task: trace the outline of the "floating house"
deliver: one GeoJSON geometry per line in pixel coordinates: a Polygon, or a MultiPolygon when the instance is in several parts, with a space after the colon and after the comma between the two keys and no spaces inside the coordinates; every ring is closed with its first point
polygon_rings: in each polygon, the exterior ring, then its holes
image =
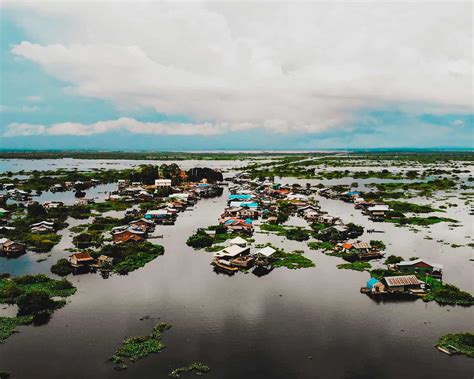
{"type": "Polygon", "coordinates": [[[69,256],[68,260],[73,268],[81,268],[90,266],[94,261],[94,260],[90,254],[86,252],[82,252],[80,253],[76,253],[69,256]]]}
{"type": "Polygon", "coordinates": [[[381,281],[385,288],[387,292],[398,293],[420,293],[424,292],[425,287],[425,283],[421,281],[414,275],[405,275],[403,276],[394,276],[384,277],[381,281]]]}
{"type": "Polygon", "coordinates": [[[235,258],[239,256],[249,255],[250,251],[250,247],[244,246],[246,247],[242,247],[237,245],[231,245],[215,253],[214,256],[216,258],[235,258]]]}
{"type": "Polygon", "coordinates": [[[172,183],[171,179],[155,179],[155,186],[160,188],[163,187],[171,187],[172,183]]]}
{"type": "Polygon", "coordinates": [[[128,228],[128,229],[121,231],[114,232],[112,236],[114,243],[123,243],[131,241],[135,242],[139,242],[144,241],[145,237],[145,233],[141,231],[135,230],[137,229],[128,228]]]}
{"type": "Polygon", "coordinates": [[[397,267],[400,272],[405,273],[415,274],[416,273],[420,274],[424,274],[440,278],[442,277],[443,267],[441,264],[433,263],[425,259],[419,259],[408,261],[403,261],[398,263],[397,267]]]}
{"type": "Polygon", "coordinates": [[[229,243],[231,245],[237,245],[241,247],[246,247],[247,245],[247,241],[241,237],[239,236],[230,240],[229,243]]]}
{"type": "Polygon", "coordinates": [[[379,280],[375,278],[371,278],[367,283],[367,289],[368,289],[370,293],[374,294],[383,293],[385,292],[385,286],[379,280]]]}
{"type": "Polygon", "coordinates": [[[10,240],[3,243],[3,252],[8,256],[13,256],[22,254],[26,252],[26,245],[22,243],[15,241],[10,241],[10,240]]]}

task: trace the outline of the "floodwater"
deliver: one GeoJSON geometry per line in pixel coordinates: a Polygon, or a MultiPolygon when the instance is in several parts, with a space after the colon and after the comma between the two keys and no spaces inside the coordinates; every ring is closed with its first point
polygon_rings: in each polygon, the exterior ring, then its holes
{"type": "MultiPolygon", "coordinates": [[[[227,188],[221,198],[203,199],[194,206],[194,210],[180,213],[175,226],[158,226],[155,234],[163,234],[164,238],[151,241],[165,245],[165,254],[140,269],[125,276],[115,276],[105,279],[93,274],[76,276],[69,278],[79,289],[65,307],[55,313],[48,324],[40,327],[26,326],[0,346],[0,369],[11,372],[14,378],[166,378],[172,369],[200,361],[208,365],[212,371],[204,377],[237,379],[244,378],[473,378],[474,360],[459,356],[449,357],[433,347],[440,335],[474,329],[474,308],[446,307],[420,301],[377,302],[358,292],[369,276],[365,273],[336,269],[340,259],[309,250],[304,243],[289,241],[275,235],[255,234],[256,243],[269,242],[288,251],[300,249],[317,264],[315,268],[296,270],[278,268],[264,276],[240,273],[231,277],[215,273],[210,265],[212,253],[196,251],[186,246],[185,241],[197,227],[215,224],[226,203],[227,188]],[[106,360],[120,345],[124,337],[147,334],[157,322],[170,322],[174,327],[164,334],[165,350],[129,365],[128,371],[118,372],[106,360]],[[145,315],[151,319],[140,320],[145,315]]],[[[386,241],[388,254],[395,253],[406,258],[416,255],[444,264],[445,279],[473,293],[473,272],[472,251],[463,247],[456,249],[435,240],[444,239],[449,242],[464,241],[472,232],[472,219],[467,218],[467,226],[450,230],[446,224],[439,224],[418,233],[391,225],[371,222],[350,204],[321,198],[321,207],[329,213],[386,233],[363,235],[368,239],[380,239],[386,241]],[[424,239],[430,229],[433,240],[424,239]]],[[[46,273],[50,264],[66,254],[60,250],[70,246],[69,232],[65,232],[63,239],[46,262],[38,264],[31,257],[28,265],[17,258],[18,274],[37,270],[39,264],[46,273]]],[[[461,206],[447,211],[466,213],[461,206]]],[[[77,224],[88,222],[77,219],[77,224]]]]}

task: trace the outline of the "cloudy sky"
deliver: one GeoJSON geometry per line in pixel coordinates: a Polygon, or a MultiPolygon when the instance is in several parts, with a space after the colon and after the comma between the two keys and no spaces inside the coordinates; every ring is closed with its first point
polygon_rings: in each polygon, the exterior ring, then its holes
{"type": "Polygon", "coordinates": [[[237,2],[121,3],[116,1],[52,2],[42,1],[24,2],[18,1],[1,3],[1,47],[0,148],[55,148],[142,149],[303,149],[377,147],[474,147],[473,102],[473,10],[471,2],[446,1],[362,2],[237,2]]]}

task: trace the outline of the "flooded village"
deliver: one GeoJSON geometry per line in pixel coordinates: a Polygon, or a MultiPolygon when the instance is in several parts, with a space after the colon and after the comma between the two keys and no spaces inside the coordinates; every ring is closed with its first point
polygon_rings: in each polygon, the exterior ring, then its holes
{"type": "Polygon", "coordinates": [[[132,374],[137,377],[180,377],[205,374],[209,378],[275,377],[350,377],[470,377],[474,369],[474,315],[473,154],[469,152],[379,153],[261,153],[231,154],[183,154],[134,157],[80,157],[3,156],[0,162],[0,370],[4,377],[29,378],[39,371],[52,378],[113,378],[132,374]],[[87,363],[80,368],[70,359],[79,352],[87,363]],[[246,363],[258,356],[258,366],[246,363]]]}

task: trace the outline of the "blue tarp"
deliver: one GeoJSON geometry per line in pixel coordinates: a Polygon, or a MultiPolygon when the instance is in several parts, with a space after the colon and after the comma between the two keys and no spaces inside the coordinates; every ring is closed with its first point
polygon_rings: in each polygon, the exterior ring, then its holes
{"type": "Polygon", "coordinates": [[[367,283],[367,287],[368,289],[372,289],[375,284],[379,282],[379,280],[375,278],[371,278],[367,283]]]}
{"type": "Polygon", "coordinates": [[[248,200],[252,198],[252,195],[248,194],[232,194],[227,198],[230,200],[248,200]]]}

